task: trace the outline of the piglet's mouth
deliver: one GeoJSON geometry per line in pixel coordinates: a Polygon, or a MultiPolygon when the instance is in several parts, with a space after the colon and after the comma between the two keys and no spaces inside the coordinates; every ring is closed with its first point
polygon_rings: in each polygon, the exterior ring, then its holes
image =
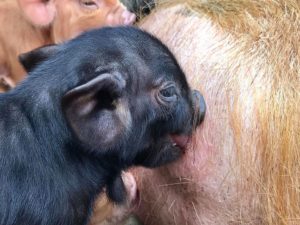
{"type": "Polygon", "coordinates": [[[170,135],[171,141],[172,139],[172,144],[174,147],[178,147],[182,150],[184,151],[186,148],[190,139],[190,137],[185,135],[170,135]]]}

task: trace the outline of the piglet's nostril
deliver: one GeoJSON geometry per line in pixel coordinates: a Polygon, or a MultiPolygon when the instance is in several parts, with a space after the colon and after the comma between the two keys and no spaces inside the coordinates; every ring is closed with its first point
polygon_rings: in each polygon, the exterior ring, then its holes
{"type": "Polygon", "coordinates": [[[196,118],[195,119],[196,125],[200,125],[201,123],[204,119],[206,111],[206,104],[203,96],[199,91],[195,90],[194,89],[192,93],[193,95],[193,101],[195,113],[196,118]]]}

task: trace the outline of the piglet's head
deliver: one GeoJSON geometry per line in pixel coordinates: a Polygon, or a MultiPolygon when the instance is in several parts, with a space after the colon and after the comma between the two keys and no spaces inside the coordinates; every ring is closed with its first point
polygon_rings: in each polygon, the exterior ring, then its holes
{"type": "Polygon", "coordinates": [[[36,65],[37,61],[32,58],[43,58],[50,53],[61,51],[49,65],[54,66],[61,63],[65,67],[76,67],[74,74],[61,72],[66,80],[76,77],[77,81],[63,93],[61,101],[64,114],[70,130],[74,133],[74,138],[81,143],[84,151],[89,152],[100,158],[114,159],[114,163],[123,169],[133,165],[140,165],[148,167],[156,167],[176,160],[183,154],[189,139],[196,127],[200,125],[204,117],[205,111],[205,103],[203,97],[198,91],[190,89],[183,72],[171,52],[158,40],[152,36],[140,30],[133,28],[106,28],[89,32],[64,45],[62,51],[60,46],[50,46],[38,51],[39,57],[33,57],[34,53],[30,55],[23,55],[21,60],[29,70],[35,69],[30,64],[36,65]],[[68,61],[59,62],[62,56],[74,56],[68,61]],[[84,46],[84,52],[80,47],[84,46]]]}
{"type": "Polygon", "coordinates": [[[85,31],[93,29],[107,26],[130,25],[134,23],[136,18],[135,14],[130,12],[117,0],[53,0],[57,10],[56,18],[54,19],[52,27],[52,33],[55,43],[61,42],[61,41],[72,38],[85,31]]]}
{"type": "Polygon", "coordinates": [[[55,43],[58,43],[76,36],[85,31],[106,26],[110,26],[129,25],[134,23],[136,18],[135,14],[129,12],[119,0],[42,0],[18,0],[20,6],[25,16],[33,25],[41,27],[50,27],[51,35],[55,43]]]}

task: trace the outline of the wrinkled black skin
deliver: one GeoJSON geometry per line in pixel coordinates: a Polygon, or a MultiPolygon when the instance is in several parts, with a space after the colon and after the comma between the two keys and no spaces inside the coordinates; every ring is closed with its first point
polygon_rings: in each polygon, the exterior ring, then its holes
{"type": "Polygon", "coordinates": [[[38,66],[30,73],[27,79],[13,90],[0,95],[0,225],[80,225],[87,224],[92,205],[96,196],[106,187],[111,198],[116,201],[123,201],[125,193],[124,186],[120,175],[120,171],[135,165],[150,167],[156,167],[176,160],[183,153],[178,149],[166,144],[166,135],[170,133],[181,133],[190,134],[192,130],[192,106],[191,91],[182,72],[175,59],[166,47],[153,37],[135,28],[105,28],[89,32],[63,45],[57,47],[58,51],[38,66]],[[111,149],[89,147],[80,141],[70,127],[65,117],[61,100],[65,93],[77,86],[85,83],[99,74],[94,72],[96,67],[101,67],[107,72],[112,70],[121,72],[126,82],[126,95],[132,117],[132,129],[115,143],[115,148],[111,149]],[[162,111],[162,107],[151,99],[149,91],[157,79],[162,79],[175,82],[180,92],[178,101],[162,111]]]}

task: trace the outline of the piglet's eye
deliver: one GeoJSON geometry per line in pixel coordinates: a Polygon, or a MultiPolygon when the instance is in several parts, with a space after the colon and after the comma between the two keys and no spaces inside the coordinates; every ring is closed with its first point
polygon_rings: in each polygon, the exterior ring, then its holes
{"type": "Polygon", "coordinates": [[[96,1],[90,0],[82,0],[81,3],[82,6],[88,9],[93,10],[97,10],[99,7],[96,1]]]}
{"type": "Polygon", "coordinates": [[[177,97],[177,92],[176,88],[174,84],[168,84],[164,86],[159,92],[159,99],[164,102],[174,102],[176,101],[178,96],[177,97]]]}

